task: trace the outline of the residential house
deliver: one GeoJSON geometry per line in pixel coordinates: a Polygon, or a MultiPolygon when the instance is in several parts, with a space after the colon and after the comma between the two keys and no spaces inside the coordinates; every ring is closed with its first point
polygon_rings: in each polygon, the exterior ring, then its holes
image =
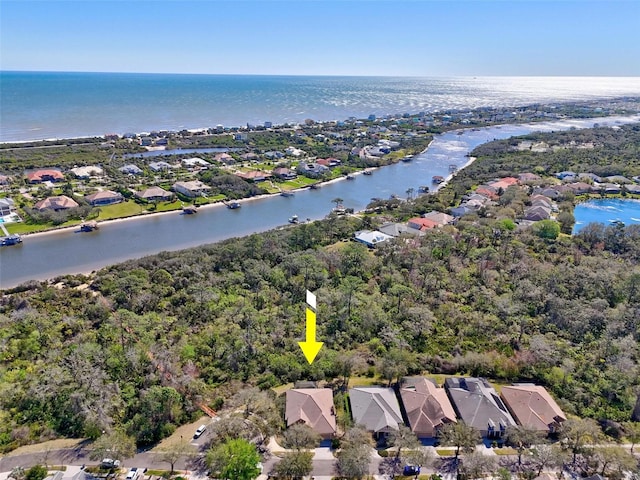
{"type": "Polygon", "coordinates": [[[202,182],[198,180],[192,181],[185,181],[175,182],[171,188],[176,192],[182,194],[188,197],[193,198],[200,196],[205,196],[207,192],[211,190],[211,188],[202,182]]]}
{"type": "Polygon", "coordinates": [[[377,435],[384,435],[397,430],[403,422],[399,405],[393,389],[389,388],[375,387],[357,387],[349,389],[349,397],[353,419],[355,424],[361,424],[368,430],[377,435]]]}
{"type": "Polygon", "coordinates": [[[498,191],[501,189],[504,191],[509,187],[515,185],[519,183],[518,179],[513,177],[505,177],[498,180],[489,183],[489,185],[498,191]]]}
{"type": "Polygon", "coordinates": [[[452,223],[454,219],[454,217],[450,215],[440,212],[436,211],[432,211],[425,214],[424,213],[422,217],[426,219],[431,220],[435,222],[440,226],[444,226],[444,225],[452,223]]]}
{"type": "Polygon", "coordinates": [[[151,162],[148,167],[153,171],[157,172],[171,169],[172,167],[170,164],[164,161],[159,161],[155,162],[151,162]]]}
{"type": "Polygon", "coordinates": [[[454,218],[458,218],[463,216],[469,213],[473,213],[477,210],[465,204],[461,204],[460,206],[453,208],[450,209],[450,213],[454,218]]]}
{"type": "Polygon", "coordinates": [[[407,225],[411,228],[417,229],[422,231],[438,227],[439,225],[438,223],[430,219],[420,217],[416,217],[408,220],[407,225]]]}
{"type": "Polygon", "coordinates": [[[477,429],[483,437],[496,440],[503,438],[506,434],[506,429],[511,426],[515,427],[516,423],[495,390],[490,385],[485,379],[469,377],[450,377],[445,380],[445,387],[459,418],[463,420],[466,424],[477,429]]]}
{"type": "MultiPolygon", "coordinates": [[[[592,189],[591,185],[584,182],[574,182],[565,185],[564,187],[570,191],[577,195],[583,194],[590,193],[592,189]]],[[[557,187],[560,188],[562,187],[557,187]]]]}
{"type": "Polygon", "coordinates": [[[534,182],[540,180],[541,178],[540,176],[533,173],[526,172],[518,175],[518,179],[520,183],[525,183],[534,182]]]}
{"type": "Polygon", "coordinates": [[[306,176],[314,178],[318,177],[325,173],[329,171],[329,168],[314,162],[312,163],[301,162],[298,166],[298,172],[306,176]]]}
{"type": "Polygon", "coordinates": [[[69,197],[64,195],[49,197],[45,199],[38,202],[34,205],[34,209],[41,211],[48,210],[58,211],[79,207],[78,203],[69,197]]]}
{"type": "Polygon", "coordinates": [[[532,193],[532,195],[542,195],[552,199],[555,200],[559,198],[561,194],[557,189],[549,187],[545,188],[541,188],[535,189],[532,193]]]}
{"type": "Polygon", "coordinates": [[[498,189],[488,185],[481,185],[474,191],[478,194],[487,197],[492,200],[497,200],[499,197],[498,193],[498,189]]]}
{"type": "Polygon", "coordinates": [[[246,172],[240,171],[235,172],[235,175],[245,180],[255,182],[260,182],[264,181],[273,177],[272,173],[256,170],[246,172]]]}
{"type": "Polygon", "coordinates": [[[522,383],[509,386],[504,386],[500,392],[506,406],[520,425],[528,428],[547,433],[553,433],[557,431],[561,425],[567,418],[565,414],[544,387],[538,385],[522,383]]]}
{"type": "Polygon", "coordinates": [[[356,241],[364,244],[370,248],[373,248],[377,246],[377,244],[385,242],[393,238],[393,237],[389,235],[379,231],[363,230],[355,232],[354,237],[356,241]]]}
{"type": "Polygon", "coordinates": [[[297,388],[286,391],[286,396],[285,419],[287,427],[297,424],[302,423],[306,424],[324,439],[332,438],[336,432],[336,414],[333,402],[333,391],[329,388],[297,388]]]}
{"type": "Polygon", "coordinates": [[[525,209],[523,218],[526,220],[535,221],[539,221],[549,219],[551,214],[551,209],[541,205],[533,206],[525,209]]]}
{"type": "MultiPolygon", "coordinates": [[[[248,152],[241,155],[240,154],[240,159],[243,161],[258,161],[260,157],[256,154],[252,152],[248,152]]],[[[225,156],[224,158],[228,161],[224,161],[221,159],[219,160],[217,155],[215,158],[218,161],[220,161],[224,163],[232,163],[233,157],[227,154],[225,154],[226,156],[231,158],[231,160],[228,160],[225,156]]]]}
{"type": "Polygon", "coordinates": [[[11,215],[15,210],[15,204],[13,199],[9,198],[0,198],[0,217],[7,216],[11,215]]]}
{"type": "Polygon", "coordinates": [[[297,174],[293,171],[288,168],[284,167],[279,167],[274,169],[272,173],[276,177],[280,179],[287,180],[291,180],[297,178],[297,174]]]}
{"type": "Polygon", "coordinates": [[[143,173],[143,172],[140,168],[133,164],[128,164],[118,169],[122,172],[126,174],[135,175],[139,175],[143,173]]]}
{"type": "Polygon", "coordinates": [[[276,159],[280,159],[284,157],[284,153],[283,153],[279,151],[269,151],[264,153],[264,156],[269,159],[272,160],[276,159]]]}
{"type": "Polygon", "coordinates": [[[285,149],[286,156],[287,155],[297,157],[299,157],[303,155],[305,155],[305,153],[303,150],[290,146],[285,149]]]}
{"type": "Polygon", "coordinates": [[[61,171],[53,169],[41,169],[28,173],[27,176],[29,183],[39,183],[48,181],[55,182],[64,180],[64,175],[61,171]]]}
{"type": "MultiPolygon", "coordinates": [[[[219,153],[214,156],[214,160],[223,164],[228,165],[235,163],[235,159],[229,153],[223,152],[224,153],[219,153]]],[[[244,160],[257,160],[258,156],[253,153],[247,153],[240,157],[244,160]]]]}
{"type": "Polygon", "coordinates": [[[380,232],[384,233],[393,237],[397,237],[403,234],[409,234],[413,236],[422,236],[426,234],[423,231],[413,228],[408,227],[406,224],[400,223],[391,223],[384,223],[379,229],[380,232]]]}
{"type": "Polygon", "coordinates": [[[585,180],[593,182],[597,182],[599,183],[603,181],[601,177],[595,174],[591,173],[581,173],[577,175],[578,179],[583,181],[585,180]]]}
{"type": "Polygon", "coordinates": [[[572,181],[576,178],[577,174],[575,172],[569,171],[561,171],[563,172],[559,172],[554,176],[559,179],[565,181],[572,181]]]}
{"type": "Polygon", "coordinates": [[[411,430],[415,433],[418,438],[427,438],[436,437],[438,432],[445,424],[457,422],[454,410],[444,388],[438,388],[435,383],[424,377],[404,379],[400,392],[402,401],[411,430]]]}
{"type": "Polygon", "coordinates": [[[189,169],[200,168],[206,168],[211,165],[209,162],[203,159],[196,157],[192,157],[194,158],[182,159],[181,161],[182,165],[187,168],[189,169]]]}
{"type": "Polygon", "coordinates": [[[11,179],[9,176],[0,174],[0,185],[7,185],[10,183],[11,179]]]}
{"type": "Polygon", "coordinates": [[[153,186],[142,191],[135,193],[135,196],[143,200],[151,202],[158,201],[170,201],[174,198],[174,194],[163,189],[157,186],[153,186]]]}
{"type": "Polygon", "coordinates": [[[98,166],[83,166],[81,167],[77,167],[70,169],[70,172],[74,174],[75,177],[82,179],[87,179],[93,176],[101,176],[103,173],[103,169],[98,166]]]}
{"type": "Polygon", "coordinates": [[[107,205],[119,203],[124,200],[123,196],[120,193],[107,190],[101,191],[85,196],[85,200],[91,205],[94,206],[107,205]]]}

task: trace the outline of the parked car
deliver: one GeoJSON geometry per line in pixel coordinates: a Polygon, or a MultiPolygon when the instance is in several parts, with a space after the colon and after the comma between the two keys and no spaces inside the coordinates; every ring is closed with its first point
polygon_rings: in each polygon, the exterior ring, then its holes
{"type": "Polygon", "coordinates": [[[126,480],[138,480],[147,469],[145,468],[131,468],[127,474],[126,476],[126,480]]]}
{"type": "Polygon", "coordinates": [[[109,458],[104,458],[101,462],[101,467],[106,468],[119,468],[120,466],[120,461],[109,458]]]}
{"type": "Polygon", "coordinates": [[[200,425],[194,434],[193,438],[196,439],[200,437],[205,431],[206,429],[206,425],[202,424],[204,425],[200,425]]]}
{"type": "Polygon", "coordinates": [[[419,475],[421,470],[420,466],[406,465],[403,470],[403,475],[407,476],[414,475],[419,475]]]}

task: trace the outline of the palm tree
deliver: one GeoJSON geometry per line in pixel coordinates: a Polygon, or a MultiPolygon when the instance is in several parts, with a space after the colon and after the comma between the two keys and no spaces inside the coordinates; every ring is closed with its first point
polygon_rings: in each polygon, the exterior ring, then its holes
{"type": "Polygon", "coordinates": [[[344,202],[344,200],[342,198],[338,197],[335,198],[331,201],[336,204],[336,208],[344,202]]]}

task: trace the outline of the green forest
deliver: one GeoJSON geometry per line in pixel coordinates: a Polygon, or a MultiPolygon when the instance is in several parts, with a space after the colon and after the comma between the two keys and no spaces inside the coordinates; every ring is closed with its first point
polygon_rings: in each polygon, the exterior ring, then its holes
{"type": "Polygon", "coordinates": [[[406,374],[466,374],[486,377],[495,382],[532,381],[547,386],[567,413],[607,422],[608,434],[617,435],[616,423],[631,419],[640,390],[638,341],[640,337],[640,226],[590,225],[575,236],[562,235],[550,240],[533,228],[518,229],[499,211],[464,216],[456,225],[434,230],[417,240],[392,242],[371,250],[350,240],[354,232],[393,218],[403,220],[434,208],[446,211],[465,191],[490,178],[543,169],[548,174],[567,169],[629,175],[639,175],[640,126],[535,135],[549,142],[589,134],[597,145],[588,151],[566,147],[547,153],[517,152],[507,140],[484,145],[472,153],[479,158],[440,193],[393,205],[378,215],[336,217],[178,252],[164,253],[106,268],[90,276],[64,276],[49,282],[31,282],[3,292],[0,298],[0,450],[7,451],[24,444],[60,436],[96,438],[117,425],[136,438],[139,446],[150,445],[171,434],[177,426],[198,417],[200,403],[217,409],[243,385],[264,389],[299,380],[326,380],[338,388],[352,376],[378,377],[389,383],[406,374]],[[304,338],[305,290],[312,290],[318,297],[318,339],[325,344],[314,364],[309,365],[296,343],[304,338]]]}

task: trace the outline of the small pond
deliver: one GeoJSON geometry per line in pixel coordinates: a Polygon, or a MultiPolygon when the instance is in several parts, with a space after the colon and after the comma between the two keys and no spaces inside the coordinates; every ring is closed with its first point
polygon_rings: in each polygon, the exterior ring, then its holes
{"type": "Polygon", "coordinates": [[[616,221],[620,221],[626,225],[636,224],[640,224],[640,200],[636,199],[629,199],[614,198],[610,199],[594,199],[580,204],[575,207],[574,214],[576,221],[573,233],[579,232],[581,228],[590,223],[598,222],[608,225],[616,221]]]}

